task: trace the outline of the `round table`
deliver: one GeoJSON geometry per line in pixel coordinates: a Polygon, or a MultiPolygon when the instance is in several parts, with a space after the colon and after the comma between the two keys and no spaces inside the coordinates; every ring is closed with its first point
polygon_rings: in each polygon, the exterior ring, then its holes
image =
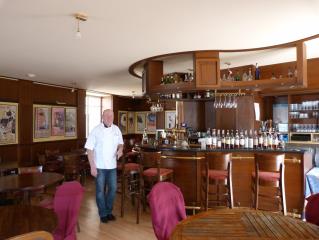
{"type": "Polygon", "coordinates": [[[3,192],[7,192],[22,191],[24,194],[24,201],[27,203],[31,202],[30,201],[30,195],[29,193],[36,190],[43,189],[47,187],[61,182],[64,180],[64,176],[60,174],[56,173],[46,172],[42,172],[44,173],[35,173],[16,175],[12,175],[0,177],[0,193],[3,192]]]}
{"type": "Polygon", "coordinates": [[[175,240],[190,239],[194,240],[213,239],[319,239],[319,227],[315,225],[293,218],[265,211],[260,211],[244,208],[236,208],[234,209],[215,209],[189,217],[178,224],[172,234],[170,240],[175,240]]]}
{"type": "Polygon", "coordinates": [[[26,205],[13,205],[7,206],[0,207],[0,239],[4,239],[33,231],[37,231],[42,230],[53,233],[53,232],[57,225],[57,217],[53,210],[40,207],[36,206],[26,205]]]}

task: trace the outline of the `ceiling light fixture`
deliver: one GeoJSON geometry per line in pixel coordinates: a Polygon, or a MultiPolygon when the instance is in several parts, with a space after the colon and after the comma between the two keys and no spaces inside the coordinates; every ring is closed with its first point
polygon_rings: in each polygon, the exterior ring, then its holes
{"type": "Polygon", "coordinates": [[[75,13],[74,16],[77,21],[77,30],[75,36],[77,39],[81,39],[82,37],[82,35],[80,29],[80,21],[87,21],[88,18],[86,14],[82,13],[75,13]]]}

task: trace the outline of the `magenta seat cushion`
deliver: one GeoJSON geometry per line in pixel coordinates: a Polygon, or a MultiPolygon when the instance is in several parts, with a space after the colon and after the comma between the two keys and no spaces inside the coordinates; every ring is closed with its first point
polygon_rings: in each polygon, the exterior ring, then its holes
{"type": "Polygon", "coordinates": [[[319,226],[319,193],[312,195],[307,198],[308,203],[307,203],[305,211],[305,215],[306,221],[317,225],[319,226]]]}
{"type": "MultiPolygon", "coordinates": [[[[280,173],[278,172],[273,172],[259,171],[259,179],[269,181],[278,181],[280,178],[280,173]]],[[[255,171],[254,173],[253,171],[252,175],[255,179],[255,171]]]]}
{"type": "MultiPolygon", "coordinates": [[[[143,175],[149,177],[153,177],[157,175],[157,168],[148,168],[150,169],[146,169],[143,173],[143,175]]],[[[170,174],[174,171],[173,170],[164,168],[160,168],[160,175],[163,176],[170,174]]]]}

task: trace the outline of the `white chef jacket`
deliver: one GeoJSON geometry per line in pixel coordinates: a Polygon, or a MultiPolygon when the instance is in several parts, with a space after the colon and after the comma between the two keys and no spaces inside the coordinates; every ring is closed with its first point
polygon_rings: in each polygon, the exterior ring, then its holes
{"type": "Polygon", "coordinates": [[[106,128],[102,122],[94,128],[89,135],[84,148],[94,151],[94,159],[97,169],[113,169],[117,167],[116,161],[116,157],[117,149],[119,144],[123,144],[123,140],[122,133],[116,125],[112,124],[110,127],[106,128]]]}

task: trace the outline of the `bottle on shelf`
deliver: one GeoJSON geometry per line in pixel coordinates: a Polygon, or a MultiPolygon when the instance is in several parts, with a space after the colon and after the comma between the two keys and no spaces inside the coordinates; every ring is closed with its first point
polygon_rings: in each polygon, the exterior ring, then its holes
{"type": "Polygon", "coordinates": [[[249,132],[248,143],[248,147],[249,149],[253,149],[254,147],[254,139],[252,130],[251,128],[249,132]]]}
{"type": "Polygon", "coordinates": [[[234,80],[237,81],[241,81],[241,77],[240,76],[239,71],[236,71],[235,77],[234,80]]]}
{"type": "Polygon", "coordinates": [[[278,149],[279,147],[279,138],[276,130],[273,135],[273,141],[274,149],[278,149]]]}
{"type": "Polygon", "coordinates": [[[210,129],[209,127],[206,133],[206,145],[208,148],[212,148],[212,138],[210,129]]]}
{"type": "Polygon", "coordinates": [[[263,148],[266,149],[268,148],[268,137],[266,132],[264,132],[262,137],[263,139],[263,148]]]}
{"type": "Polygon", "coordinates": [[[254,132],[254,137],[253,141],[254,149],[257,149],[258,147],[258,142],[259,138],[258,140],[258,134],[256,129],[254,132]]]}
{"type": "Polygon", "coordinates": [[[250,67],[249,69],[247,79],[247,81],[252,81],[253,79],[252,71],[250,67]]]}
{"type": "Polygon", "coordinates": [[[221,141],[221,148],[225,149],[226,138],[225,137],[225,132],[226,131],[222,130],[221,141]]]}
{"type": "Polygon", "coordinates": [[[238,149],[240,148],[240,139],[239,135],[238,130],[236,130],[235,139],[235,148],[238,149]]]}
{"type": "Polygon", "coordinates": [[[242,81],[247,81],[248,80],[248,76],[246,72],[244,72],[242,76],[242,81]]]}
{"type": "Polygon", "coordinates": [[[293,77],[293,73],[290,67],[288,69],[288,75],[287,73],[288,78],[292,78],[293,77]]]}
{"type": "Polygon", "coordinates": [[[275,80],[276,78],[275,74],[273,73],[272,72],[271,80],[275,80]]]}
{"type": "Polygon", "coordinates": [[[148,144],[148,136],[146,131],[146,127],[143,132],[142,139],[142,144],[148,144]]]}
{"type": "Polygon", "coordinates": [[[268,144],[268,148],[271,149],[273,148],[273,137],[272,132],[269,132],[268,135],[268,140],[267,138],[268,144]]]}
{"type": "Polygon", "coordinates": [[[230,148],[233,149],[235,148],[235,139],[234,132],[235,131],[231,130],[230,141],[230,148]]]}
{"type": "Polygon", "coordinates": [[[260,70],[258,66],[258,63],[256,63],[255,68],[255,80],[259,80],[260,78],[260,70]]]}
{"type": "Polygon", "coordinates": [[[225,138],[225,147],[226,149],[230,149],[231,148],[230,145],[230,135],[229,130],[227,130],[225,138]]]}
{"type": "Polygon", "coordinates": [[[263,135],[261,130],[260,132],[258,142],[260,150],[261,149],[263,149],[264,145],[264,140],[263,135]]]}
{"type": "Polygon", "coordinates": [[[298,77],[298,73],[297,68],[295,65],[294,76],[296,79],[298,77]]]}
{"type": "Polygon", "coordinates": [[[249,138],[247,130],[245,130],[244,135],[244,148],[247,149],[249,148],[249,138]]]}
{"type": "Polygon", "coordinates": [[[213,129],[212,134],[212,146],[214,149],[217,148],[217,138],[216,131],[217,130],[213,129]]]}
{"type": "Polygon", "coordinates": [[[239,140],[239,144],[241,149],[243,149],[245,146],[245,138],[243,132],[243,130],[240,131],[239,140]]]}
{"type": "Polygon", "coordinates": [[[217,148],[221,148],[222,146],[222,142],[220,134],[220,130],[218,128],[217,133],[217,148]]]}

